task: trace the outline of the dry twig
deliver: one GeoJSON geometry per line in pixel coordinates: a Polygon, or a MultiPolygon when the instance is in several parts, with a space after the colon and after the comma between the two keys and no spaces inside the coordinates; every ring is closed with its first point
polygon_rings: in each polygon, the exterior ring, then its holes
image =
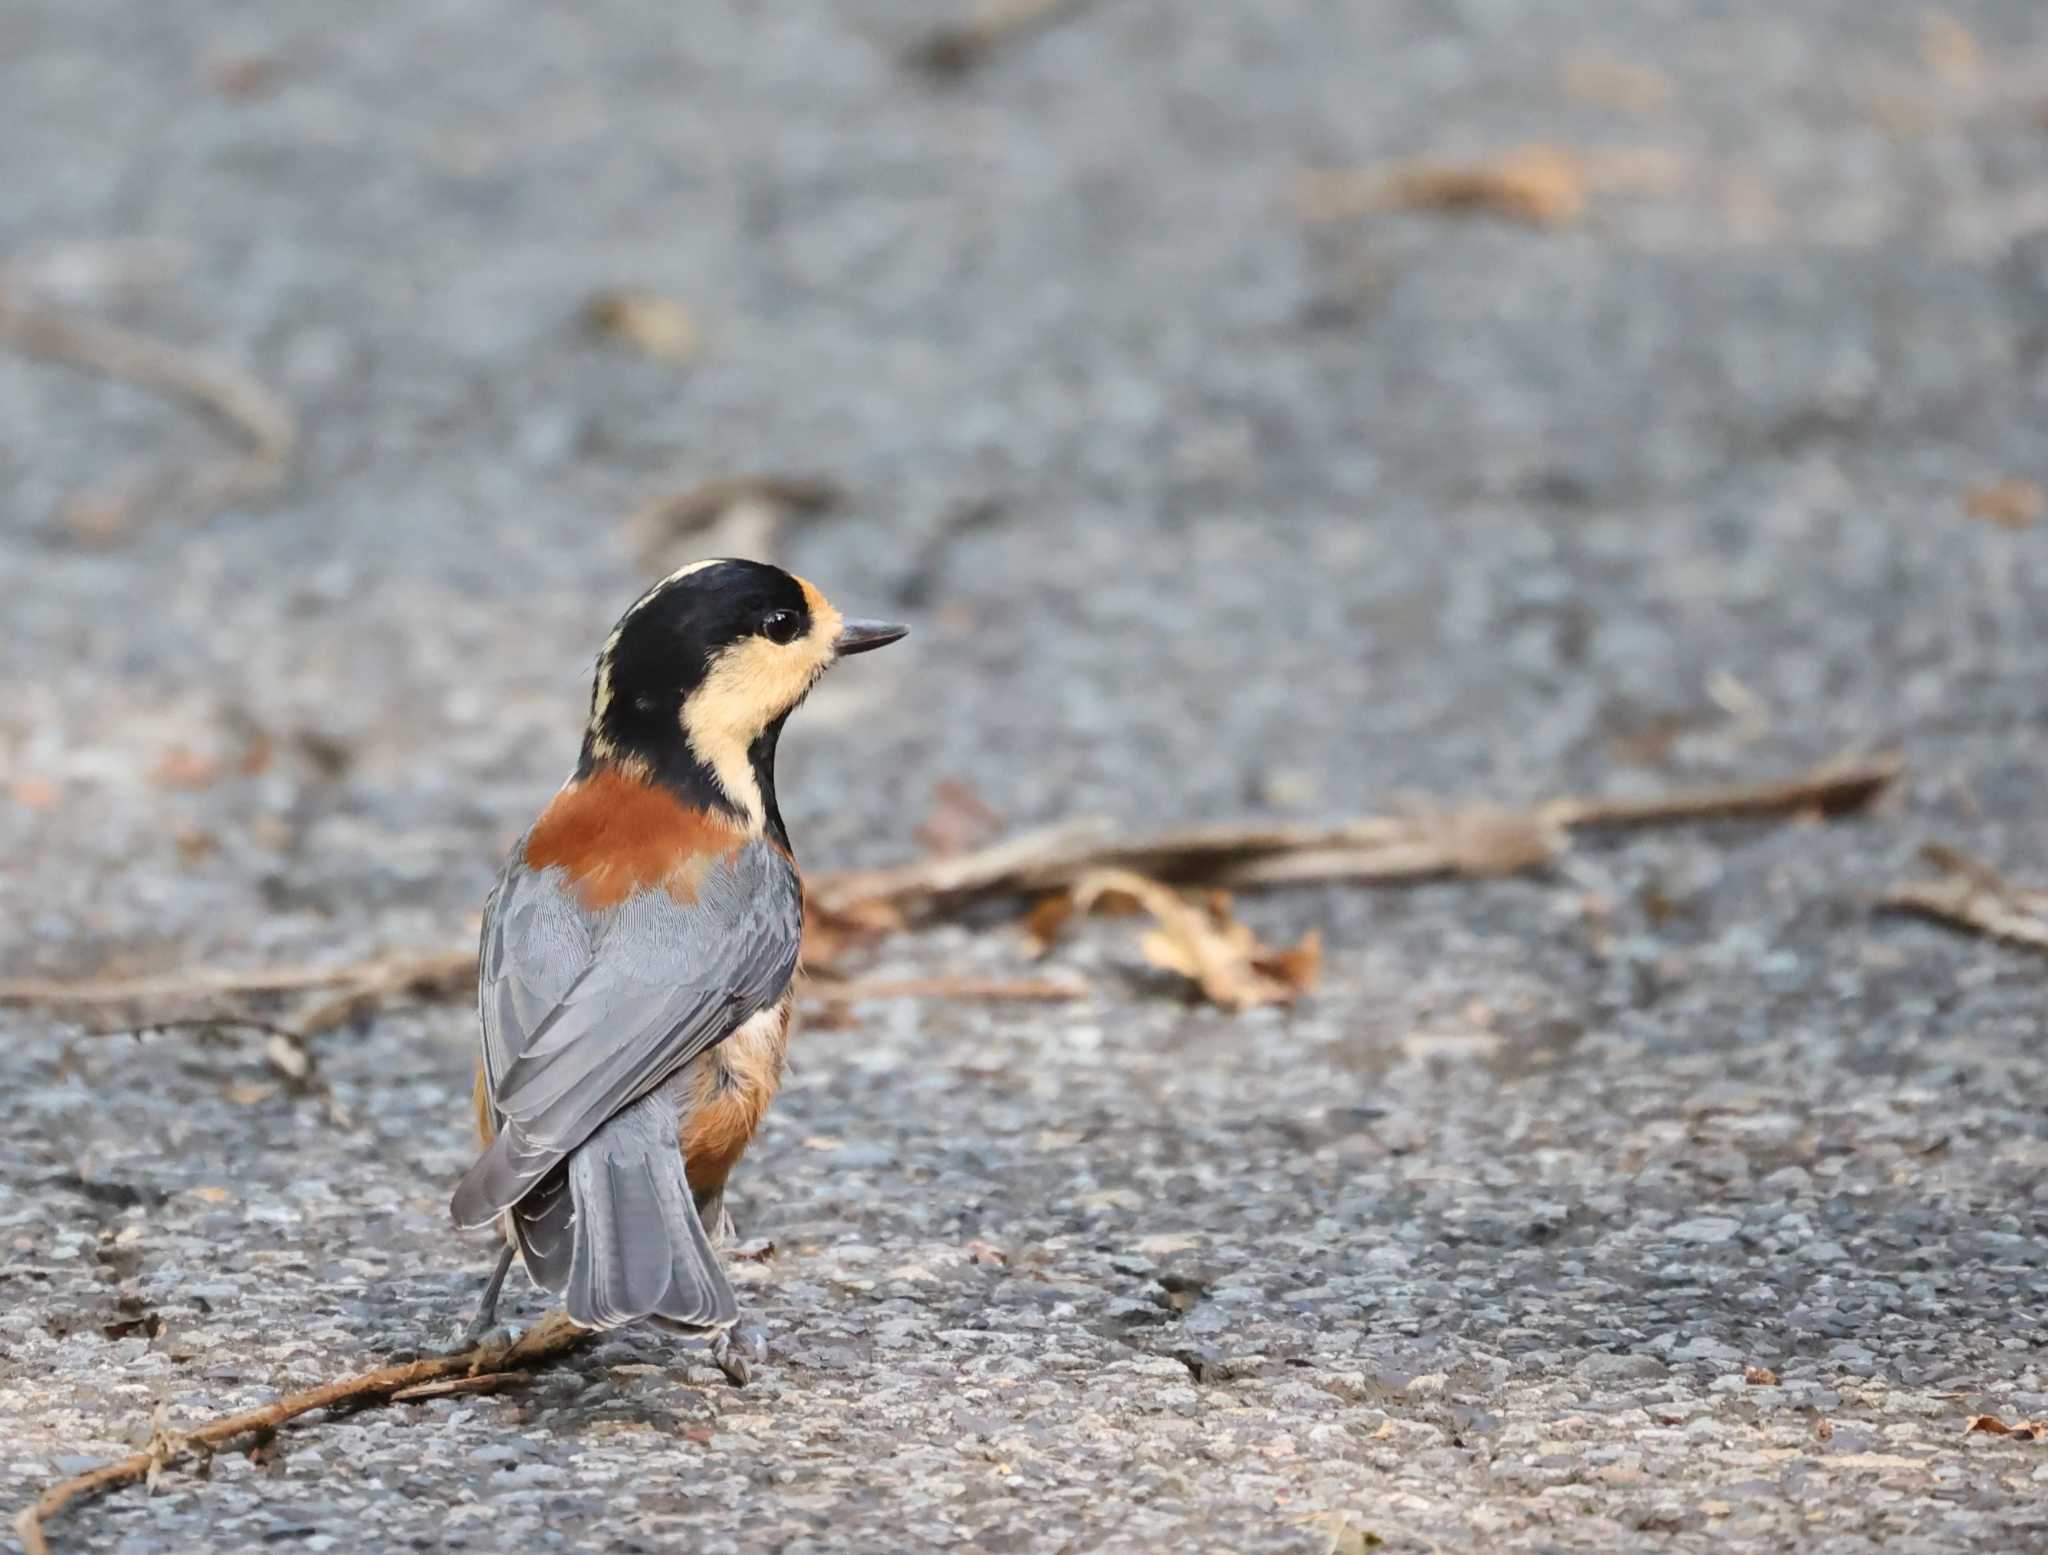
{"type": "Polygon", "coordinates": [[[1486,214],[1539,227],[1565,226],[1583,217],[1592,194],[1603,192],[1653,193],[1673,187],[1683,176],[1682,164],[1673,154],[1652,150],[1584,150],[1536,143],[1490,157],[1466,159],[1420,157],[1362,169],[1324,169],[1303,174],[1296,188],[1300,213],[1310,221],[1344,220],[1394,209],[1486,214]]]}
{"type": "Polygon", "coordinates": [[[1886,892],[1879,900],[1882,906],[1931,918],[1950,926],[2035,949],[2048,951],[2048,891],[2015,888],[1990,866],[1943,844],[1928,844],[1922,851],[1924,858],[1942,872],[1934,879],[1904,883],[1886,892]]]}
{"type": "Polygon", "coordinates": [[[44,1528],[48,1520],[79,1500],[160,1476],[166,1467],[192,1452],[210,1453],[249,1435],[263,1435],[302,1415],[337,1406],[368,1406],[403,1397],[427,1397],[422,1387],[451,1379],[517,1385],[510,1379],[524,1380],[527,1369],[562,1357],[590,1335],[555,1310],[511,1345],[479,1346],[463,1352],[387,1366],[294,1393],[265,1406],[212,1420],[188,1432],[170,1432],[159,1427],[147,1449],[53,1485],[15,1519],[15,1529],[27,1555],[50,1555],[44,1528]]]}
{"type": "Polygon", "coordinates": [[[1568,847],[1571,833],[1588,830],[1849,812],[1867,806],[1904,771],[1896,755],[1826,765],[1792,780],[1699,789],[1640,799],[1564,798],[1521,811],[1476,807],[1400,817],[1371,817],[1334,825],[1264,823],[1187,826],[1135,840],[1118,839],[1107,821],[1079,821],[1025,834],[973,852],[917,860],[903,866],[814,876],[809,889],[822,912],[852,915],[878,904],[906,913],[990,894],[1065,890],[1094,869],[1121,869],[1173,883],[1235,887],[1317,880],[1393,883],[1445,876],[1478,878],[1527,872],[1553,861],[1568,847]]]}
{"type": "Polygon", "coordinates": [[[264,1027],[299,1040],[401,999],[436,1000],[469,990],[475,979],[476,951],[464,949],[421,953],[393,953],[327,966],[292,966],[246,970],[202,968],[136,977],[71,981],[36,979],[0,981],[0,1006],[38,1006],[70,1014],[128,1011],[126,1022],[108,1030],[127,1031],[193,1024],[264,1027]],[[332,993],[288,1022],[266,1022],[250,1017],[241,1005],[244,1000],[333,989],[332,993]]]}
{"type": "Polygon", "coordinates": [[[1002,46],[1033,34],[1082,10],[1090,0],[979,0],[963,20],[931,30],[906,52],[906,62],[929,75],[947,79],[958,78],[981,66],[1002,46]]]}
{"type": "Polygon", "coordinates": [[[298,440],[296,421],[284,400],[244,373],[118,326],[79,318],[52,307],[15,302],[0,292],[0,344],[42,359],[68,364],[198,404],[223,424],[246,446],[243,455],[71,497],[66,506],[71,523],[80,537],[104,543],[123,537],[143,505],[160,499],[203,514],[270,494],[287,478],[298,440]]]}
{"type": "Polygon", "coordinates": [[[1904,773],[1904,761],[1895,752],[1872,757],[1830,762],[1792,779],[1686,790],[1644,798],[1564,799],[1541,807],[1553,822],[1569,830],[1655,826],[1718,820],[1767,819],[1813,815],[1832,817],[1865,809],[1904,773]]]}

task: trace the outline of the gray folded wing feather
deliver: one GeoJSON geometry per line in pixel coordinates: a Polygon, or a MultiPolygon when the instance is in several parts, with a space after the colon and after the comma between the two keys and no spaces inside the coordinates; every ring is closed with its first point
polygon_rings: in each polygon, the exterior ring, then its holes
{"type": "Polygon", "coordinates": [[[460,1224],[481,1224],[510,1205],[611,1117],[780,997],[794,973],[801,939],[801,891],[787,857],[756,841],[708,869],[693,901],[679,902],[664,891],[650,889],[603,913],[586,913],[557,869],[532,873],[514,858],[487,908],[479,972],[485,1076],[500,1136],[459,1187],[452,1207],[460,1224]]]}

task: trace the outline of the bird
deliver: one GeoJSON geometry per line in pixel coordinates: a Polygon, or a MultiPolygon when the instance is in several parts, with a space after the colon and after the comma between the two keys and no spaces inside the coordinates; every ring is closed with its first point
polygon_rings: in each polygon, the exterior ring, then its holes
{"type": "Polygon", "coordinates": [[[605,1331],[641,1321],[712,1339],[713,1356],[736,1384],[746,1381],[746,1362],[730,1341],[738,1307],[715,1250],[734,1235],[724,1190],[778,1089],[784,1067],[802,928],[803,886],[775,790],[776,747],[787,719],[834,662],[902,639],[906,625],[845,617],[809,582],[766,562],[721,557],[685,566],[649,588],[622,614],[596,659],[588,717],[575,771],[511,850],[483,912],[478,975],[480,1038],[474,1108],[482,1151],[451,1195],[451,1217],[460,1228],[499,1226],[506,1242],[463,1339],[472,1345],[491,1331],[502,1286],[515,1256],[579,1327],[605,1331]]]}

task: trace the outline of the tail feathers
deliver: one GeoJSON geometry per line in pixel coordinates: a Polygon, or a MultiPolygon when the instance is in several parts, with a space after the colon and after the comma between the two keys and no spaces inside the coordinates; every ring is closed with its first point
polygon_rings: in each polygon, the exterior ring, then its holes
{"type": "Polygon", "coordinates": [[[569,1182],[575,1205],[572,1255],[563,1295],[569,1317],[582,1326],[606,1330],[648,1317],[688,1329],[728,1326],[737,1318],[736,1302],[698,1216],[685,1176],[683,1161],[671,1135],[663,1150],[625,1154],[606,1154],[597,1138],[570,1159],[569,1182]]]}
{"type": "Polygon", "coordinates": [[[643,1319],[690,1330],[728,1326],[737,1319],[736,1302],[699,1216],[678,1145],[676,1101],[657,1091],[622,1109],[562,1162],[519,1147],[514,1129],[503,1130],[457,1188],[451,1207],[460,1226],[486,1225],[506,1210],[526,1268],[534,1283],[562,1297],[571,1320],[588,1329],[610,1329],[643,1319]]]}
{"type": "Polygon", "coordinates": [[[559,1293],[567,1282],[572,1262],[574,1202],[569,1189],[567,1167],[559,1167],[521,1200],[508,1216],[527,1273],[537,1286],[559,1293]]]}

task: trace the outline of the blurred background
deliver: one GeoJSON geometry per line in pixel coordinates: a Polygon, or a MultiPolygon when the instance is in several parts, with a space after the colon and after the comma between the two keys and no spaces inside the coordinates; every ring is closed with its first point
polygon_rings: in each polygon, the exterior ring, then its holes
{"type": "MultiPolygon", "coordinates": [[[[695,555],[775,558],[852,611],[914,621],[908,644],[833,675],[784,742],[782,805],[807,866],[842,869],[925,852],[935,809],[1001,830],[1098,814],[1132,825],[1660,790],[1898,749],[1910,772],[1874,820],[1647,837],[1576,857],[1560,879],[1262,894],[1243,909],[1275,942],[1322,931],[1324,980],[1304,1012],[1233,1018],[1109,977],[1081,1011],[878,1007],[812,1045],[739,1192],[783,1254],[750,1290],[782,1351],[780,1418],[840,1409],[842,1455],[974,1435],[882,1361],[845,1284],[970,1238],[1045,1248],[1085,1347],[1168,1358],[1175,1401],[1042,1471],[1072,1502],[997,1488],[949,1547],[1044,1513],[1078,1549],[1151,1548],[1168,1533],[1290,1550],[1323,1536],[1521,1538],[1548,1482],[1471,1468],[1571,1433],[1519,1379],[1675,1390],[1707,1420],[1747,1362],[1809,1382],[1668,1456],[1587,1427],[1647,1477],[1586,1481],[1585,1547],[1671,1524],[1769,1542],[1808,1525],[1786,1497],[1712,1514],[1684,1476],[1757,1477],[1730,1457],[1830,1411],[1880,1410],[1843,1440],[1898,1453],[1901,1421],[1946,1443],[1957,1401],[2048,1414],[2040,1325],[2047,1137],[2037,958],[1868,911],[1934,839],[2040,879],[2048,616],[2048,29],[2037,1],[1333,0],[766,4],[8,4],[0,34],[0,970],[61,978],[312,960],[463,941],[503,852],[573,764],[595,648],[644,583],[695,555]],[[1178,1256],[1242,1295],[1210,1338],[1359,1375],[1349,1393],[1246,1364],[1234,1405],[1303,1448],[1290,1465],[1243,1441],[1202,1484],[1135,1495],[1109,1464],[1174,1471],[1211,1396],[1118,1301],[1186,1318],[1139,1287],[1178,1256]],[[1467,1420],[1420,1444],[1401,1434],[1464,1389],[1467,1420]],[[838,1360],[801,1348],[821,1320],[863,1333],[838,1360]],[[1544,1304],[1592,1266],[1614,1286],[1544,1304]]],[[[226,1369],[254,1389],[311,1341],[336,1364],[455,1314],[489,1252],[450,1244],[437,1217],[461,1158],[469,1016],[457,1006],[379,1021],[325,1064],[363,1135],[331,1132],[245,1053],[85,1044],[59,1019],[9,1010],[8,1230],[28,1303],[0,1343],[71,1380],[62,1401],[16,1393],[20,1440],[68,1453],[185,1376],[100,1336],[117,1290],[260,1363],[226,1369]],[[195,1269],[216,1264],[237,1321],[175,1315],[195,1269]],[[128,1263],[67,1265],[139,1225],[128,1263]],[[156,1183],[138,1208],[69,1184],[156,1183]]],[[[1800,1460],[1836,1534],[1961,1548],[2021,1528],[2025,1466],[1968,1459],[1969,1497],[1861,1494],[1854,1467],[1800,1460]]],[[[308,1528],[343,1515],[295,1481],[109,1510],[136,1549],[293,1494],[308,1528]]],[[[1013,946],[955,926],[890,942],[884,971],[1011,965],[1013,946]]],[[[814,1480],[816,1548],[902,1514],[814,1480]]],[[[982,1259],[939,1316],[904,1298],[918,1345],[992,1303],[982,1259]]],[[[503,1513],[548,1527],[618,1502],[581,1481],[503,1513]]],[[[1083,972],[1128,961],[1128,930],[1104,925],[1071,953],[1083,972]]],[[[420,1434],[388,1421],[357,1445],[417,1464],[420,1434]]],[[[732,1508],[654,1509],[697,1536],[725,1529],[732,1508]]],[[[1017,1359],[1020,1400],[1060,1368],[1017,1359]]],[[[549,1397],[555,1457],[577,1400],[549,1397]]]]}
{"type": "Polygon", "coordinates": [[[788,807],[812,855],[899,854],[931,780],[966,774],[1006,818],[1355,810],[1399,788],[1522,796],[1679,757],[1727,759],[1729,722],[1710,685],[1746,687],[1778,753],[1805,757],[1920,730],[1988,734],[2039,718],[2033,679],[2048,308],[2048,72],[2034,7],[1278,4],[1211,9],[1112,0],[1014,11],[1035,22],[932,58],[945,5],[592,7],[528,14],[479,3],[360,8],[11,6],[5,19],[6,296],[121,324],[248,376],[283,427],[222,428],[187,396],[0,355],[6,517],[9,841],[78,826],[72,898],[11,919],[125,942],[169,913],[200,926],[266,879],[274,910],[387,899],[473,902],[504,832],[570,759],[593,647],[645,578],[722,540],[752,541],[857,609],[919,617],[920,648],[837,680],[792,739],[788,807]],[[787,522],[698,531],[644,511],[714,480],[769,482],[787,522]],[[159,791],[264,739],[272,760],[231,795],[236,816],[287,830],[283,848],[159,791]],[[182,815],[220,849],[195,862],[165,821],[182,815]],[[254,465],[259,495],[223,504],[208,493],[254,465]]]}

